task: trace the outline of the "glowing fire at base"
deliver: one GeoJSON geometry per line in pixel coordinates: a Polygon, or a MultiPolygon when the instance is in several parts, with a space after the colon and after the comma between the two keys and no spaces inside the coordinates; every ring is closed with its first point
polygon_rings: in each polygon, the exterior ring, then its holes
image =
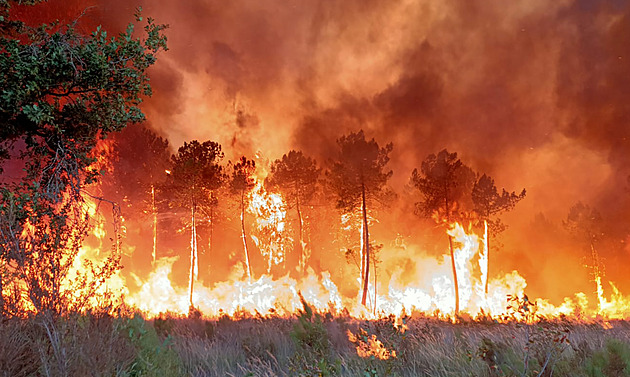
{"type": "MultiPolygon", "coordinates": [[[[445,254],[442,259],[426,260],[431,276],[419,276],[416,282],[404,281],[399,274],[393,274],[387,287],[379,286],[376,312],[359,304],[356,298],[342,296],[328,271],[317,275],[310,267],[302,278],[296,279],[286,276],[275,279],[266,274],[249,282],[242,264],[235,266],[228,280],[208,287],[198,283],[193,294],[193,302],[202,315],[211,318],[226,315],[269,315],[290,316],[302,309],[300,294],[317,311],[345,312],[358,318],[370,318],[393,315],[399,318],[405,314],[420,313],[427,315],[449,316],[453,314],[455,298],[449,255],[445,254]]],[[[488,280],[488,292],[484,288],[487,277],[487,258],[486,235],[479,237],[472,231],[455,222],[448,231],[456,246],[454,256],[459,279],[460,315],[475,317],[481,315],[500,320],[508,317],[506,297],[523,297],[527,284],[525,279],[516,271],[488,280]]],[[[171,279],[172,268],[177,257],[157,259],[146,281],[134,276],[138,288],[130,292],[131,284],[119,273],[110,278],[106,285],[107,290],[123,296],[126,304],[136,308],[150,318],[166,312],[187,316],[190,306],[187,287],[177,286],[171,279]]],[[[548,317],[581,315],[581,319],[600,317],[615,319],[630,317],[630,298],[624,297],[614,285],[610,284],[613,293],[609,298],[605,298],[603,285],[600,278],[597,282],[598,292],[598,309],[591,310],[585,294],[577,293],[574,298],[566,298],[560,306],[554,306],[544,300],[537,300],[531,314],[548,317]]],[[[271,206],[267,218],[281,232],[284,226],[285,216],[281,198],[271,196],[260,189],[253,199],[251,210],[263,211],[258,206],[271,206]]],[[[358,353],[381,358],[395,357],[395,352],[387,350],[373,335],[357,347],[358,353]]],[[[97,248],[84,247],[73,266],[79,271],[88,261],[99,260],[97,248]]],[[[104,227],[97,224],[93,232],[97,236],[103,239],[104,227]]],[[[280,258],[278,251],[272,258],[280,258]]]]}

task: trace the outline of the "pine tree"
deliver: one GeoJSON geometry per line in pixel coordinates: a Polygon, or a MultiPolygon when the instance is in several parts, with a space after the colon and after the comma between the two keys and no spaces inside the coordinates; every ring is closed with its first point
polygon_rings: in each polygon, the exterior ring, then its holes
{"type": "MultiPolygon", "coordinates": [[[[412,184],[421,192],[422,199],[416,203],[417,214],[428,218],[432,218],[439,224],[448,228],[453,222],[461,220],[460,206],[470,192],[476,176],[471,169],[463,164],[457,157],[457,153],[449,153],[446,149],[436,154],[431,154],[422,162],[421,171],[414,169],[411,179],[412,184]]],[[[459,290],[457,272],[455,262],[453,239],[450,234],[448,238],[455,293],[455,313],[459,313],[459,290]]]]}
{"type": "Polygon", "coordinates": [[[187,208],[190,212],[190,228],[191,232],[190,247],[189,296],[190,307],[194,307],[193,298],[194,283],[198,275],[198,245],[197,224],[201,211],[207,210],[216,206],[219,202],[213,192],[219,189],[226,179],[220,162],[224,156],[219,144],[212,141],[206,141],[202,143],[194,140],[179,148],[177,154],[172,156],[172,166],[166,182],[163,188],[166,194],[170,199],[171,205],[181,208],[187,208]]]}
{"type": "Polygon", "coordinates": [[[253,276],[252,272],[251,263],[247,242],[247,238],[245,228],[245,215],[248,201],[248,197],[255,185],[254,173],[256,169],[255,162],[243,156],[239,161],[232,166],[232,174],[230,182],[230,189],[233,194],[237,196],[240,210],[241,232],[241,236],[243,244],[247,274],[249,280],[251,281],[253,276]]]}
{"type": "Polygon", "coordinates": [[[311,201],[316,191],[319,178],[321,171],[318,167],[314,159],[307,157],[300,151],[291,150],[288,154],[283,155],[282,159],[276,160],[271,166],[271,173],[266,181],[266,185],[273,189],[279,189],[284,195],[288,204],[288,208],[295,208],[298,222],[298,251],[300,256],[299,263],[299,268],[301,272],[305,271],[307,261],[307,257],[305,251],[303,211],[303,207],[311,201]]]}
{"type": "Polygon", "coordinates": [[[362,219],[361,259],[362,305],[366,306],[370,268],[370,243],[368,221],[368,208],[373,202],[385,197],[389,194],[386,189],[387,182],[392,175],[392,171],[385,171],[389,158],[389,154],[393,149],[393,144],[389,143],[382,149],[374,139],[367,142],[363,130],[343,136],[337,140],[340,149],[339,154],[328,174],[328,181],[331,188],[337,197],[337,207],[345,213],[350,213],[360,208],[362,219]]]}

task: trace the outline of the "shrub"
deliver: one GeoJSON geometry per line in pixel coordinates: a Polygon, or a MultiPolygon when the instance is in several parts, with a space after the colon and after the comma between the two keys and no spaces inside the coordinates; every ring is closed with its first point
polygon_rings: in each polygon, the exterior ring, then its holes
{"type": "Polygon", "coordinates": [[[163,341],[160,340],[154,327],[153,327],[139,315],[134,315],[134,317],[126,320],[123,330],[135,347],[137,354],[135,359],[128,372],[130,376],[176,376],[183,375],[181,362],[177,354],[171,347],[171,337],[169,336],[163,341]]]}

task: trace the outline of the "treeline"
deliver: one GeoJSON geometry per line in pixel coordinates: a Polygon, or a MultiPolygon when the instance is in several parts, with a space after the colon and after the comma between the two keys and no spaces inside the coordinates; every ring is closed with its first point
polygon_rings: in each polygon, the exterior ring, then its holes
{"type": "MultiPolygon", "coordinates": [[[[206,238],[203,243],[211,248],[217,218],[221,212],[230,211],[232,219],[238,218],[242,245],[242,260],[248,280],[257,276],[252,269],[250,239],[256,239],[259,248],[276,243],[284,243],[281,253],[290,251],[298,256],[295,265],[284,268],[304,272],[308,265],[309,235],[305,225],[305,212],[333,204],[340,213],[350,219],[348,225],[360,239],[358,250],[346,244],[347,257],[357,265],[361,283],[361,301],[366,306],[370,275],[376,267],[377,252],[382,246],[370,240],[370,226],[379,219],[374,217],[374,208],[388,208],[398,197],[388,184],[393,173],[388,164],[394,147],[391,143],[383,146],[360,131],[340,136],[337,142],[337,156],[321,163],[300,151],[292,150],[264,166],[258,166],[255,160],[245,155],[236,161],[226,161],[221,145],[213,141],[190,141],[179,147],[176,153],[170,155],[168,142],[145,127],[131,127],[116,136],[111,177],[104,180],[105,190],[117,196],[117,200],[127,204],[126,211],[143,216],[151,213],[153,221],[153,257],[155,261],[157,250],[158,219],[177,217],[190,236],[189,299],[193,307],[192,295],[199,267],[200,226],[205,228],[206,238]],[[282,221],[295,224],[287,236],[287,229],[278,230],[278,224],[268,224],[266,239],[248,234],[248,211],[254,190],[281,194],[289,218],[282,221]],[[222,210],[221,203],[232,204],[222,210]]],[[[506,228],[498,215],[511,209],[525,197],[525,189],[519,193],[498,190],[491,176],[475,172],[458,158],[457,154],[444,150],[427,156],[411,174],[410,181],[415,193],[415,212],[418,216],[433,220],[446,230],[455,222],[467,222],[484,229],[494,237],[506,228]]],[[[457,292],[457,272],[455,268],[453,239],[449,235],[449,244],[455,288],[457,292]]],[[[269,261],[268,273],[273,261],[269,261]]]]}

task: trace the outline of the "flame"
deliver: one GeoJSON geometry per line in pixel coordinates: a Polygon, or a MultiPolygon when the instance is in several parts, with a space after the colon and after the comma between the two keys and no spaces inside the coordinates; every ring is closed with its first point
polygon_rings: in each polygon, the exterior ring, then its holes
{"type": "Polygon", "coordinates": [[[285,261],[286,253],[292,241],[286,230],[286,205],[281,195],[277,193],[267,192],[262,184],[263,180],[258,179],[256,184],[250,195],[249,205],[247,211],[255,215],[257,234],[251,236],[257,246],[268,262],[267,273],[270,273],[272,266],[279,265],[285,261]]]}
{"type": "MultiPolygon", "coordinates": [[[[355,299],[343,297],[328,271],[317,275],[310,267],[302,278],[296,279],[286,276],[275,278],[266,273],[253,282],[244,277],[244,266],[238,263],[227,280],[211,286],[197,285],[193,294],[193,302],[204,316],[214,318],[222,316],[265,315],[292,316],[302,308],[300,293],[315,310],[339,313],[344,310],[358,318],[373,318],[393,315],[399,319],[412,312],[450,317],[454,310],[454,290],[450,267],[450,257],[446,252],[442,258],[431,262],[433,274],[422,279],[429,282],[428,287],[419,280],[415,283],[403,285],[401,273],[393,274],[387,289],[380,288],[375,312],[356,303],[355,299]]],[[[459,277],[461,314],[476,317],[482,315],[501,320],[508,318],[523,319],[514,314],[523,307],[508,309],[507,297],[523,300],[528,282],[515,270],[507,274],[489,279],[487,295],[483,288],[487,273],[487,249],[484,244],[487,236],[479,237],[470,228],[466,228],[455,222],[448,231],[457,246],[454,254],[459,277]]],[[[190,309],[187,288],[174,283],[171,277],[174,263],[179,257],[159,258],[145,281],[132,274],[132,279],[138,287],[130,293],[129,284],[119,273],[108,281],[108,289],[125,296],[125,303],[140,310],[149,318],[168,312],[186,316],[190,309]]],[[[532,319],[536,316],[549,317],[585,315],[591,318],[603,317],[610,319],[627,318],[630,313],[630,298],[624,297],[611,282],[612,295],[606,299],[602,285],[598,282],[599,311],[588,311],[588,301],[585,293],[577,293],[574,298],[567,298],[557,307],[544,300],[528,301],[528,314],[532,319]]],[[[257,224],[264,227],[273,224],[283,224],[286,218],[280,195],[267,193],[258,185],[248,210],[263,215],[257,224]]],[[[395,351],[388,351],[373,334],[362,341],[356,336],[348,333],[349,340],[356,343],[359,356],[384,358],[395,357],[395,351]]],[[[74,267],[80,271],[82,261],[95,259],[99,253],[95,249],[83,248],[74,267]]],[[[398,326],[404,331],[406,325],[402,321],[398,326]]]]}
{"type": "MultiPolygon", "coordinates": [[[[394,272],[388,282],[370,282],[369,292],[376,292],[376,308],[367,308],[357,303],[356,298],[342,296],[330,273],[324,271],[318,274],[309,266],[300,278],[272,276],[272,268],[284,263],[293,241],[289,234],[286,205],[281,194],[266,192],[260,176],[249,197],[247,211],[254,216],[256,231],[251,236],[267,263],[267,273],[254,280],[246,279],[245,266],[241,262],[233,267],[227,280],[208,286],[196,281],[192,299],[196,307],[205,317],[256,315],[292,316],[302,308],[301,296],[317,311],[346,312],[357,318],[375,318],[385,316],[394,316],[398,330],[404,332],[406,326],[403,319],[407,313],[417,312],[454,319],[455,293],[448,249],[440,258],[422,260],[423,272],[411,280],[400,270],[394,272]]],[[[607,297],[601,275],[594,276],[597,289],[597,310],[590,309],[586,293],[579,292],[556,306],[543,299],[529,301],[525,295],[527,281],[515,270],[500,276],[488,276],[488,230],[485,222],[482,236],[477,235],[471,225],[452,223],[446,233],[453,239],[455,249],[453,254],[459,285],[460,315],[473,317],[486,316],[500,321],[508,319],[529,320],[539,317],[575,316],[583,319],[590,318],[621,319],[630,317],[630,298],[623,295],[613,283],[609,282],[611,292],[607,297]]],[[[109,294],[124,298],[125,304],[137,309],[150,318],[168,312],[184,316],[190,312],[189,288],[173,282],[173,266],[179,257],[162,257],[153,262],[151,271],[145,279],[133,273],[124,274],[120,271],[111,276],[90,300],[90,305],[97,306],[102,297],[109,294]]],[[[112,230],[97,201],[88,197],[84,209],[93,220],[90,239],[80,250],[72,265],[66,289],[74,289],[70,282],[89,272],[90,266],[103,261],[107,253],[103,253],[112,230]]],[[[347,333],[349,340],[355,344],[359,356],[385,359],[396,357],[395,350],[388,350],[375,335],[347,333]]],[[[350,215],[343,215],[341,225],[349,230],[355,229],[350,215]]],[[[124,219],[120,217],[120,226],[124,233],[124,219]]],[[[133,248],[127,245],[127,254],[133,254],[133,248]]],[[[32,227],[26,226],[24,232],[32,231],[32,227]]]]}
{"type": "Polygon", "coordinates": [[[356,349],[358,356],[365,358],[373,357],[382,360],[386,360],[392,358],[396,358],[396,351],[387,349],[380,340],[378,340],[375,334],[368,335],[366,331],[360,328],[358,336],[354,334],[349,330],[347,332],[347,336],[350,342],[354,343],[356,345],[356,349]]]}

